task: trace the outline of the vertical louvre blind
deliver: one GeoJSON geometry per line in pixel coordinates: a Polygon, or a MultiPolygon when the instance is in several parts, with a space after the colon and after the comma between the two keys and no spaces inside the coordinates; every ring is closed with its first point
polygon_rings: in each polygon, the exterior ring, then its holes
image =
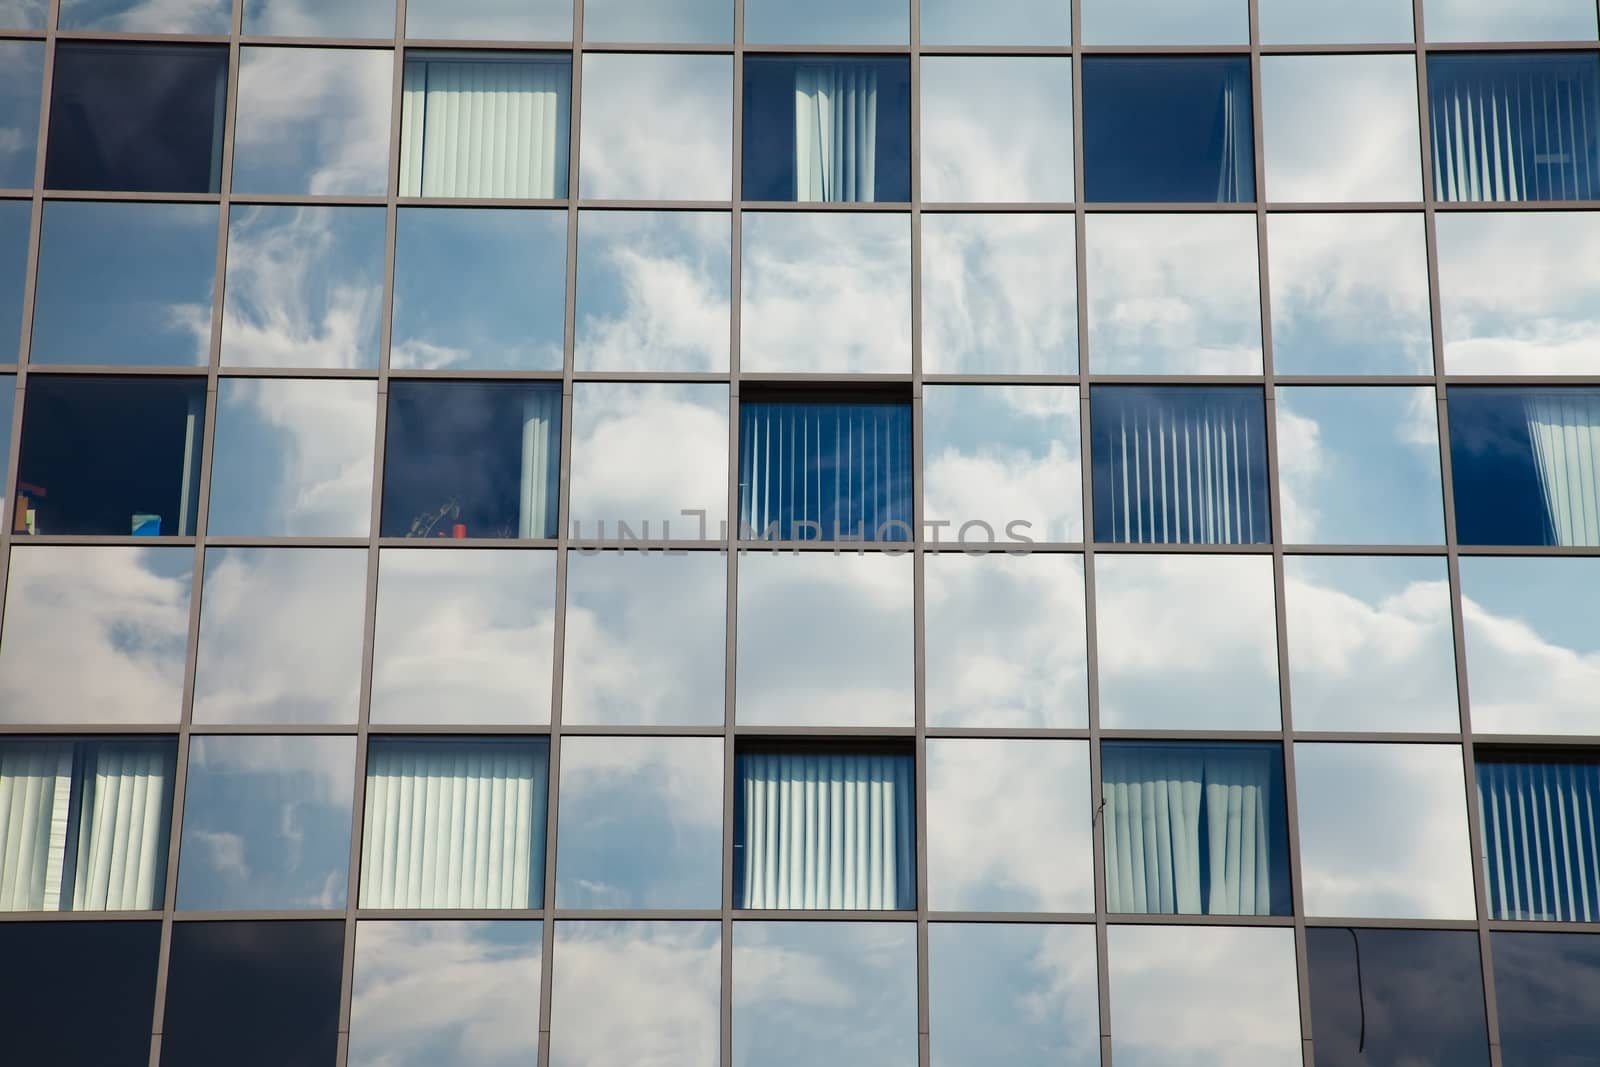
{"type": "Polygon", "coordinates": [[[1480,762],[1477,766],[1479,801],[1482,814],[1490,908],[1495,919],[1593,922],[1600,921],[1600,779],[1600,765],[1480,762]]]}
{"type": "Polygon", "coordinates": [[[740,815],[738,827],[738,904],[739,908],[887,910],[915,907],[913,804],[914,778],[912,760],[905,755],[850,753],[741,754],[737,760],[740,815]]]}
{"type": "Polygon", "coordinates": [[[1567,389],[1531,391],[1523,399],[1531,448],[1553,538],[1552,543],[1558,546],[1600,546],[1600,390],[1567,389]]]}
{"type": "Polygon", "coordinates": [[[553,442],[559,426],[562,398],[560,389],[533,389],[523,397],[521,452],[521,471],[518,536],[524,538],[554,537],[556,533],[554,521],[557,504],[555,491],[558,477],[553,459],[553,442]]]}
{"type": "Polygon", "coordinates": [[[400,191],[405,196],[551,198],[565,195],[568,148],[570,61],[562,59],[472,60],[439,58],[408,60],[404,70],[400,191]]]}
{"type": "Polygon", "coordinates": [[[547,793],[547,750],[541,745],[518,742],[468,742],[420,740],[374,743],[369,750],[360,883],[360,906],[376,908],[535,908],[541,903],[547,793]]]}
{"type": "Polygon", "coordinates": [[[1593,55],[1525,55],[1432,56],[1428,65],[1435,195],[1447,201],[1509,201],[1590,199],[1600,187],[1600,136],[1600,64],[1593,55]]]}
{"type": "Polygon", "coordinates": [[[878,88],[878,72],[869,65],[848,62],[804,63],[795,68],[795,200],[805,202],[868,202],[875,201],[878,88]]]}
{"type": "Polygon", "coordinates": [[[1248,69],[1230,69],[1223,82],[1220,106],[1221,147],[1216,200],[1223,203],[1254,200],[1254,159],[1252,105],[1248,69]]]}
{"type": "Polygon", "coordinates": [[[786,403],[757,401],[741,405],[741,519],[756,537],[774,536],[786,540],[910,540],[911,526],[911,415],[909,405],[868,403],[786,403]]]}
{"type": "Polygon", "coordinates": [[[52,911],[60,908],[63,869],[69,828],[69,808],[73,758],[71,743],[24,743],[0,746],[0,838],[0,909],[11,911],[52,911]]]}

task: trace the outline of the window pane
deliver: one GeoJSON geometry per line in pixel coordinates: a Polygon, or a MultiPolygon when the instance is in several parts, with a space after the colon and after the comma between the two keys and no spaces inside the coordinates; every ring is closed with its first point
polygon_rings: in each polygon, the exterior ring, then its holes
{"type": "Polygon", "coordinates": [[[906,0],[824,0],[809,6],[799,6],[780,0],[746,0],[745,41],[754,44],[907,44],[909,37],[909,5],[906,0]]]}
{"type": "Polygon", "coordinates": [[[243,31],[246,35],[309,37],[315,36],[385,38],[392,36],[395,22],[395,0],[344,0],[337,4],[326,4],[311,0],[244,0],[243,31]]]}
{"type": "Polygon", "coordinates": [[[386,229],[385,210],[377,207],[248,206],[231,209],[221,346],[222,365],[262,367],[376,368],[379,357],[386,229]]]}
{"type": "Polygon", "coordinates": [[[568,737],[562,741],[556,903],[562,908],[717,908],[721,898],[723,741],[717,738],[657,738],[647,739],[568,737]]]}
{"type": "Polygon", "coordinates": [[[240,736],[196,736],[191,741],[186,784],[177,905],[181,911],[251,910],[344,910],[346,899],[355,772],[355,738],[346,736],[240,736]]]}
{"type": "Polygon", "coordinates": [[[717,1063],[720,1041],[720,930],[716,922],[560,922],[556,926],[549,1060],[551,1067],[596,1067],[624,1063],[717,1063]]]}
{"type": "Polygon", "coordinates": [[[160,922],[106,922],[84,923],[28,922],[0,924],[0,957],[27,964],[5,968],[0,979],[0,1001],[7,1005],[6,1049],[18,1062],[105,1067],[145,1067],[149,1061],[151,1016],[161,935],[160,922]]]}
{"type": "MultiPolygon", "coordinates": [[[[34,183],[44,52],[43,43],[27,41],[0,41],[0,124],[8,133],[0,145],[0,188],[31,188],[34,183]]],[[[5,5],[0,3],[0,25],[15,21],[6,17],[5,5]]]]}
{"type": "Polygon", "coordinates": [[[548,741],[544,739],[426,739],[372,739],[367,754],[359,906],[377,909],[517,909],[542,907],[548,794],[548,741]]]}
{"type": "Polygon", "coordinates": [[[1091,370],[1100,373],[1260,374],[1262,369],[1260,296],[1255,219],[1247,215],[1095,215],[1087,218],[1088,347],[1091,370]]]}
{"type": "Polygon", "coordinates": [[[909,373],[911,361],[910,219],[900,214],[823,214],[746,212],[742,220],[741,369],[747,372],[909,373]]]}
{"type": "MultiPolygon", "coordinates": [[[[567,196],[571,59],[561,54],[449,53],[405,60],[399,187],[401,196],[517,198],[557,198],[567,196]],[[507,144],[521,148],[516,158],[496,149],[507,144]]],[[[414,32],[416,9],[408,7],[408,17],[414,32]]]]}
{"type": "Polygon", "coordinates": [[[981,6],[958,0],[921,0],[920,21],[920,38],[923,45],[1017,45],[1066,46],[1071,43],[1071,3],[1058,0],[994,0],[981,6]]]}
{"type": "Polygon", "coordinates": [[[1262,62],[1263,135],[1268,199],[1275,201],[1396,201],[1420,199],[1421,186],[1415,60],[1401,55],[1344,56],[1268,56],[1262,62]]]}
{"type": "Polygon", "coordinates": [[[584,41],[621,42],[732,43],[735,5],[729,0],[586,0],[584,7],[584,41]]]}
{"type": "Polygon", "coordinates": [[[930,829],[928,865],[930,906],[938,911],[1051,912],[1091,912],[1094,906],[1088,743],[1076,740],[935,739],[927,741],[927,818],[930,829]],[[1005,812],[1007,832],[995,834],[995,813],[1005,812]]]}
{"type": "Polygon", "coordinates": [[[47,0],[0,0],[0,26],[10,29],[45,29],[48,6],[47,0]]]}
{"type": "Polygon", "coordinates": [[[1133,45],[1244,44],[1248,42],[1249,8],[1243,0],[1098,0],[1079,0],[1082,4],[1082,30],[1084,43],[1091,45],[1133,45]]]}
{"type": "Polygon", "coordinates": [[[232,0],[192,0],[175,6],[147,0],[61,0],[58,26],[64,30],[83,30],[134,33],[228,34],[231,23],[232,0]]]}
{"type": "Polygon", "coordinates": [[[32,204],[28,199],[0,200],[0,364],[15,364],[18,360],[26,275],[29,269],[28,254],[32,204]]]}
{"type": "Polygon", "coordinates": [[[1478,800],[1483,826],[1489,911],[1493,918],[1553,922],[1595,922],[1600,906],[1600,876],[1595,805],[1600,796],[1600,765],[1529,756],[1515,759],[1482,758],[1476,763],[1478,800]]]}
{"type": "Polygon", "coordinates": [[[38,375],[27,385],[20,449],[14,532],[53,535],[188,536],[194,534],[205,416],[205,382],[203,378],[53,377],[38,375]]]}
{"type": "Polygon", "coordinates": [[[1338,6],[1308,3],[1303,0],[1257,0],[1261,40],[1263,44],[1412,42],[1413,38],[1412,7],[1410,0],[1357,0],[1338,6]]]}
{"type": "Polygon", "coordinates": [[[1111,729],[1280,729],[1274,596],[1271,560],[1265,556],[1229,556],[1099,555],[1095,560],[1101,724],[1111,729]]]}
{"type": "Polygon", "coordinates": [[[1581,1067],[1593,1052],[1594,1019],[1600,1010],[1600,938],[1592,935],[1497,933],[1491,935],[1502,1055],[1505,1067],[1581,1067]]]}
{"type": "Polygon", "coordinates": [[[211,548],[207,550],[195,684],[193,718],[198,723],[356,723],[362,666],[367,552],[359,549],[297,548],[211,548]]]}
{"type": "Polygon", "coordinates": [[[501,0],[409,0],[406,11],[406,35],[411,38],[493,40],[526,40],[559,41],[571,39],[573,28],[572,0],[518,0],[514,4],[501,0]]]}
{"type": "Polygon", "coordinates": [[[182,705],[194,554],[189,547],[73,546],[13,547],[0,641],[0,721],[11,723],[177,723],[182,705]]]}
{"type": "Polygon", "coordinates": [[[1475,909],[1461,751],[1457,745],[1300,743],[1295,750],[1304,909],[1309,915],[1365,918],[1474,919],[1475,909]]]}
{"type": "Polygon", "coordinates": [[[554,627],[555,553],[512,549],[456,550],[382,549],[380,559],[370,718],[375,723],[541,724],[549,721],[554,627]]]}
{"type": "Polygon", "coordinates": [[[312,380],[224,378],[220,383],[207,532],[215,536],[367,536],[370,524],[377,391],[375,382],[312,380]]]}
{"type": "Polygon", "coordinates": [[[43,364],[204,365],[209,361],[219,211],[210,204],[47,202],[42,230],[30,362],[43,364]]]}
{"type": "Polygon", "coordinates": [[[921,62],[921,195],[925,201],[1069,201],[1073,199],[1072,71],[1069,59],[1050,57],[929,57],[921,62]]]}
{"type": "Polygon", "coordinates": [[[1109,930],[1109,955],[1112,1049],[1117,1067],[1168,1067],[1179,1062],[1188,1067],[1299,1067],[1302,1061],[1293,930],[1112,925],[1109,930]]]}
{"type": "Polygon", "coordinates": [[[1424,16],[1428,39],[1432,41],[1499,41],[1506,40],[1549,41],[1566,40],[1593,41],[1596,36],[1596,11],[1586,0],[1541,0],[1535,3],[1508,5],[1472,0],[1424,0],[1424,16]]]}
{"type": "MultiPolygon", "coordinates": [[[[1084,60],[1086,199],[1092,202],[1247,202],[1255,199],[1253,130],[1249,63],[1246,57],[1176,57],[1140,58],[1100,56],[1084,60]]],[[[1239,39],[1243,41],[1245,13],[1241,5],[1239,39]]],[[[1161,22],[1175,25],[1169,11],[1161,22]]],[[[1111,0],[1097,0],[1112,10],[1111,0]]],[[[1113,10],[1128,10],[1119,2],[1113,10]]]]}
{"type": "MultiPolygon", "coordinates": [[[[0,426],[9,431],[13,424],[17,395],[15,374],[0,375],[0,426]]],[[[9,471],[10,441],[8,432],[4,443],[0,445],[0,468],[9,471]]],[[[0,490],[0,511],[4,511],[5,494],[0,490]]]]}
{"type": "Polygon", "coordinates": [[[495,921],[363,921],[357,927],[351,1012],[349,1064],[353,1067],[431,1067],[445,1062],[460,1067],[501,1067],[536,1062],[541,971],[542,924],[535,922],[495,921]]]}
{"type": "Polygon", "coordinates": [[[1076,232],[1070,215],[976,214],[923,214],[922,219],[922,366],[926,373],[998,374],[1071,374],[1077,372],[1076,232]]]}
{"type": "Polygon", "coordinates": [[[1289,556],[1284,559],[1286,616],[1294,726],[1307,731],[1454,732],[1460,730],[1448,574],[1443,557],[1289,556]]]}
{"type": "Polygon", "coordinates": [[[727,200],[731,194],[733,66],[731,56],[591,54],[584,56],[584,87],[580,185],[585,198],[727,200]]]}
{"type": "Polygon", "coordinates": [[[235,193],[338,195],[382,195],[386,192],[393,54],[386,50],[363,50],[245,47],[241,52],[232,187],[235,193]],[[296,87],[291,95],[283,91],[284,85],[296,87]]]}
{"type": "Polygon", "coordinates": [[[1268,215],[1274,370],[1281,374],[1433,374],[1433,360],[1428,277],[1423,217],[1419,214],[1280,214],[1268,215]]]}
{"type": "MultiPolygon", "coordinates": [[[[815,57],[750,57],[744,62],[743,197],[747,200],[822,202],[906,201],[910,199],[909,64],[905,58],[815,57]]],[[[768,0],[774,10],[793,10],[810,26],[826,26],[814,6],[801,9],[778,0],[768,0]]],[[[747,14],[746,37],[754,41],[753,23],[747,14]]],[[[827,6],[841,5],[844,0],[823,0],[827,6]]]]}

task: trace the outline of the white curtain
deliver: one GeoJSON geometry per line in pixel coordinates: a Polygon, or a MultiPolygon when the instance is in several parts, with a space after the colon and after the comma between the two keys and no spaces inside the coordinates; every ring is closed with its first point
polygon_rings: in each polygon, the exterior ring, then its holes
{"type": "Polygon", "coordinates": [[[176,753],[169,745],[97,742],[86,747],[79,812],[73,898],[74,910],[151,910],[160,908],[170,826],[170,798],[176,753]]]}
{"type": "Polygon", "coordinates": [[[1477,767],[1480,808],[1484,824],[1487,883],[1492,914],[1495,919],[1577,922],[1600,922],[1600,781],[1600,765],[1480,762],[1477,767]]]}
{"type": "Polygon", "coordinates": [[[67,742],[0,744],[0,911],[54,911],[60,908],[63,872],[69,829],[69,812],[73,758],[72,745],[67,742]]]}
{"type": "Polygon", "coordinates": [[[439,197],[549,198],[565,196],[568,146],[570,63],[560,59],[472,60],[442,59],[407,60],[404,71],[400,195],[439,197]]]}
{"type": "Polygon", "coordinates": [[[802,64],[796,68],[795,101],[795,200],[805,202],[872,202],[875,198],[878,78],[876,70],[866,64],[847,62],[802,64]]]}
{"type": "Polygon", "coordinates": [[[1224,81],[1221,101],[1222,145],[1219,167],[1217,195],[1217,202],[1240,202],[1254,199],[1254,162],[1252,106],[1248,71],[1231,70],[1224,81]]]}
{"type": "Polygon", "coordinates": [[[1600,546],[1600,390],[1542,390],[1529,393],[1524,400],[1524,411],[1539,481],[1556,546],[1600,546]]]}
{"type": "Polygon", "coordinates": [[[742,817],[738,839],[742,852],[740,908],[889,910],[916,906],[913,817],[914,777],[911,759],[894,754],[741,754],[738,765],[742,817]]]}
{"type": "Polygon", "coordinates": [[[547,792],[547,754],[543,746],[517,742],[408,741],[373,743],[368,754],[359,903],[368,908],[530,908],[541,902],[547,792]]]}
{"type": "Polygon", "coordinates": [[[557,389],[530,390],[524,397],[521,454],[520,502],[518,536],[522,538],[542,538],[555,535],[550,528],[549,520],[558,505],[551,492],[556,483],[551,476],[552,436],[558,432],[562,402],[561,392],[557,389]]]}

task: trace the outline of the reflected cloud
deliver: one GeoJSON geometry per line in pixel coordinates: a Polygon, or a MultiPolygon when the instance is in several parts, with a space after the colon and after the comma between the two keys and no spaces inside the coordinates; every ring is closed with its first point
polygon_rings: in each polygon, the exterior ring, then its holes
{"type": "Polygon", "coordinates": [[[1491,0],[1424,0],[1424,24],[1430,41],[1547,41],[1570,40],[1594,42],[1596,36],[1596,8],[1586,0],[1520,0],[1514,5],[1491,0]]]}
{"type": "Polygon", "coordinates": [[[48,9],[48,0],[0,0],[0,26],[18,29],[45,29],[48,9]]]}
{"type": "Polygon", "coordinates": [[[727,200],[731,195],[733,58],[711,55],[588,54],[583,59],[582,147],[579,182],[583,197],[647,200],[727,200]]]}
{"type": "Polygon", "coordinates": [[[1070,5],[1054,0],[993,0],[980,6],[961,0],[920,0],[920,39],[924,45],[1015,45],[1068,46],[1071,42],[1070,5]]]}
{"type": "Polygon", "coordinates": [[[732,0],[586,0],[584,7],[584,34],[586,42],[731,43],[733,36],[734,10],[732,0]]]}
{"type": "MultiPolygon", "coordinates": [[[[0,41],[0,188],[28,188],[33,185],[39,127],[44,49],[43,42],[25,41],[0,41]]],[[[21,15],[0,3],[0,26],[16,26],[21,15]]]]}
{"type": "Polygon", "coordinates": [[[321,0],[244,0],[243,30],[246,35],[317,37],[390,37],[395,30],[395,0],[342,0],[334,5],[321,0]]]}
{"type": "MultiPolygon", "coordinates": [[[[228,0],[60,0],[59,25],[61,29],[141,33],[227,34],[230,29],[232,3],[228,0]]],[[[0,18],[0,25],[8,20],[0,18]]]]}
{"type": "Polygon", "coordinates": [[[1337,7],[1305,3],[1301,0],[1257,0],[1261,41],[1266,44],[1411,42],[1413,38],[1412,0],[1351,0],[1337,7]]]}
{"type": "Polygon", "coordinates": [[[1092,45],[1125,45],[1244,44],[1249,41],[1247,0],[1077,0],[1082,6],[1082,31],[1084,43],[1092,45]]]}
{"type": "Polygon", "coordinates": [[[922,197],[929,202],[1073,201],[1072,71],[1070,59],[1055,57],[928,57],[921,64],[921,153],[922,197]]]}
{"type": "Polygon", "coordinates": [[[1404,201],[1421,199],[1420,141],[1415,58],[1398,55],[1270,56],[1262,60],[1262,105],[1267,199],[1273,201],[1404,201]]]}
{"type": "Polygon", "coordinates": [[[406,19],[406,35],[412,38],[448,38],[482,40],[527,40],[554,41],[571,40],[574,15],[571,0],[408,0],[406,19]]]}
{"type": "Polygon", "coordinates": [[[909,3],[905,0],[817,0],[805,5],[796,5],[784,0],[745,0],[745,41],[754,44],[856,44],[904,45],[909,42],[909,3]]]}

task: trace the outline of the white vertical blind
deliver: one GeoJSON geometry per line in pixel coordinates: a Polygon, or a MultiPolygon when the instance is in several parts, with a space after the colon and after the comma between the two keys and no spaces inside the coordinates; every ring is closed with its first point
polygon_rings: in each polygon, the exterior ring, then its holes
{"type": "Polygon", "coordinates": [[[742,853],[741,908],[888,910],[914,908],[914,890],[913,769],[910,757],[891,754],[837,753],[771,753],[740,755],[738,769],[742,818],[738,838],[742,853]]]}
{"type": "Polygon", "coordinates": [[[73,898],[74,910],[151,910],[160,908],[170,826],[170,796],[176,752],[169,746],[144,743],[95,742],[86,747],[79,815],[73,898]]]}
{"type": "Polygon", "coordinates": [[[544,747],[525,743],[469,742],[422,740],[374,743],[369,750],[360,881],[360,906],[375,908],[525,908],[538,906],[543,893],[540,875],[544,855],[547,757],[544,747]]]}
{"type": "Polygon", "coordinates": [[[1236,202],[1254,199],[1254,160],[1252,106],[1248,72],[1231,69],[1224,80],[1221,100],[1222,146],[1219,164],[1217,202],[1236,202]]]}
{"type": "Polygon", "coordinates": [[[831,63],[805,62],[796,67],[795,100],[795,200],[807,202],[870,202],[875,200],[878,78],[876,69],[861,63],[844,61],[831,63]]]}
{"type": "Polygon", "coordinates": [[[0,911],[51,911],[59,909],[69,825],[69,811],[73,758],[70,742],[26,742],[0,746],[0,911]]]}
{"type": "Polygon", "coordinates": [[[1536,390],[1524,396],[1524,411],[1540,486],[1556,546],[1600,546],[1600,390],[1536,390]]]}
{"type": "Polygon", "coordinates": [[[1477,764],[1479,798],[1484,827],[1488,891],[1494,919],[1591,922],[1600,921],[1600,770],[1600,766],[1551,763],[1497,763],[1485,761],[1477,764]]]}
{"type": "Polygon", "coordinates": [[[521,448],[521,474],[518,536],[524,538],[540,538],[554,535],[548,523],[556,502],[552,499],[554,482],[551,476],[551,439],[559,425],[562,397],[558,389],[529,390],[523,400],[523,422],[521,448]]]}

